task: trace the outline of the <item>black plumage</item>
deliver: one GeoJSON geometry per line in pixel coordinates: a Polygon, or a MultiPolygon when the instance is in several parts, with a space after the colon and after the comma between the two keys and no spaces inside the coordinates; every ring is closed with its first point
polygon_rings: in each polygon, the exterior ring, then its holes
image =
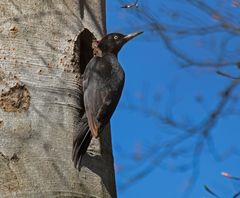
{"type": "Polygon", "coordinates": [[[126,42],[143,32],[136,32],[126,36],[122,34],[118,33],[112,33],[107,35],[99,42],[98,47],[101,51],[101,56],[94,56],[87,65],[83,75],[83,98],[84,102],[85,112],[80,122],[79,131],[74,135],[73,142],[73,148],[72,159],[76,168],[80,170],[81,161],[83,156],[86,152],[92,138],[93,137],[97,138],[103,130],[110,120],[112,115],[115,110],[121,96],[122,91],[124,84],[124,72],[120,64],[119,64],[117,56],[119,51],[126,42]]]}

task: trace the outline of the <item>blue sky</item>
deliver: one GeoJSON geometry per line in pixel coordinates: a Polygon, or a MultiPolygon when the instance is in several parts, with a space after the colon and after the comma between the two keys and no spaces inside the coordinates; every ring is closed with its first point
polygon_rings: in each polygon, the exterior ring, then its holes
{"type": "MultiPolygon", "coordinates": [[[[139,2],[140,9],[136,10],[122,9],[119,1],[107,1],[107,26],[108,32],[116,32],[129,33],[135,31],[144,31],[144,33],[127,44],[121,51],[119,55],[119,60],[126,73],[126,82],[120,103],[112,119],[112,132],[114,155],[117,171],[116,175],[117,181],[118,196],[123,198],[138,197],[157,197],[172,198],[185,197],[186,187],[192,172],[190,167],[188,171],[177,172],[175,167],[191,162],[192,158],[189,153],[184,156],[180,155],[167,157],[163,162],[153,165],[152,171],[144,177],[128,185],[127,189],[122,190],[121,186],[133,175],[137,173],[152,163],[151,158],[143,157],[149,151],[157,153],[161,150],[165,143],[172,140],[177,135],[183,132],[170,128],[163,124],[155,117],[138,110],[129,109],[128,104],[169,115],[184,123],[196,124],[205,119],[218,103],[222,89],[231,83],[230,79],[216,74],[216,68],[201,68],[197,67],[185,68],[180,67],[179,60],[166,47],[163,41],[147,27],[145,23],[137,18],[136,14],[143,6],[154,11],[154,16],[167,23],[175,25],[182,24],[186,27],[191,28],[193,24],[181,20],[180,16],[178,20],[172,22],[166,14],[169,8],[195,14],[193,19],[204,25],[213,25],[218,22],[209,19],[206,14],[199,12],[196,8],[184,6],[186,1],[164,1],[148,0],[139,2]],[[136,159],[139,154],[140,159],[136,159]]],[[[197,169],[198,177],[189,197],[214,197],[204,190],[205,184],[222,197],[230,197],[240,190],[239,183],[221,176],[222,170],[240,177],[240,168],[239,145],[240,133],[239,116],[232,115],[219,118],[210,133],[215,145],[215,149],[224,160],[216,161],[210,151],[205,140],[203,149],[198,159],[199,168],[197,169]]],[[[214,60],[221,49],[220,41],[224,37],[232,36],[220,33],[207,36],[189,37],[178,39],[176,43],[182,51],[199,60],[214,60]]],[[[215,1],[211,0],[209,5],[226,14],[240,14],[239,10],[231,5],[229,1],[215,1]]],[[[226,46],[227,50],[224,57],[233,59],[237,57],[233,53],[237,48],[239,40],[234,40],[226,46]]],[[[183,142],[178,148],[191,150],[195,148],[197,137],[195,139],[183,142]]],[[[240,71],[231,65],[221,69],[227,72],[232,72],[236,76],[240,71]]],[[[239,108],[239,100],[233,106],[231,99],[227,104],[226,109],[231,106],[239,108]]],[[[232,95],[237,96],[240,88],[236,88],[232,95]]],[[[233,22],[239,25],[239,20],[233,22]]]]}

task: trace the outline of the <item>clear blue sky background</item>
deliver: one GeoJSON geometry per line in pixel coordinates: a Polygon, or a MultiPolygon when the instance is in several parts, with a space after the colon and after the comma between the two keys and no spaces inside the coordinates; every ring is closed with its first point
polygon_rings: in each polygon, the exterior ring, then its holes
{"type": "MultiPolygon", "coordinates": [[[[108,1],[107,3],[107,26],[108,32],[116,32],[129,33],[135,31],[145,31],[145,33],[127,44],[121,51],[119,55],[119,60],[125,71],[126,75],[126,82],[120,104],[115,113],[112,119],[112,131],[113,145],[116,168],[116,173],[118,192],[119,198],[146,197],[155,197],[172,198],[185,197],[184,191],[188,180],[191,175],[191,170],[183,172],[175,172],[173,167],[177,164],[184,164],[186,160],[192,159],[189,157],[169,157],[165,165],[156,165],[153,171],[145,177],[133,183],[126,190],[121,190],[121,186],[129,177],[147,164],[147,158],[145,162],[134,160],[133,154],[141,154],[148,151],[153,145],[161,145],[166,139],[169,140],[177,132],[166,127],[156,119],[143,113],[124,108],[126,104],[132,104],[149,108],[167,114],[172,107],[176,119],[184,120],[191,123],[196,123],[203,119],[215,106],[220,99],[219,93],[231,80],[215,74],[215,68],[193,68],[183,69],[180,67],[176,58],[166,47],[163,42],[148,29],[144,23],[138,22],[132,13],[137,11],[131,10],[121,9],[119,1],[108,1]],[[204,99],[200,105],[195,99],[200,96],[204,99]]],[[[204,190],[204,185],[208,185],[211,189],[222,197],[231,197],[235,193],[240,190],[240,182],[227,179],[220,175],[221,171],[226,171],[236,176],[240,176],[240,158],[239,153],[240,127],[239,116],[227,116],[219,120],[211,133],[216,149],[221,155],[224,154],[229,157],[222,161],[216,161],[209,152],[207,145],[204,149],[199,159],[199,174],[195,184],[189,197],[213,197],[204,190]],[[235,152],[230,152],[234,149],[235,152]]],[[[181,48],[186,52],[194,57],[199,57],[199,53],[206,59],[215,57],[219,49],[218,40],[213,37],[219,38],[223,35],[212,35],[210,38],[206,38],[200,43],[204,45],[204,50],[198,49],[197,44],[198,40],[192,37],[178,42],[181,48]]],[[[159,9],[165,6],[176,9],[186,10],[183,0],[178,2],[173,0],[167,1],[147,0],[149,1],[139,1],[139,6],[147,6],[156,11],[155,14],[162,20],[166,22],[170,22],[159,9]]],[[[220,9],[224,6],[228,8],[227,3],[231,4],[231,1],[221,1],[224,5],[215,4],[217,1],[212,0],[210,5],[215,6],[216,9],[220,9]]],[[[200,12],[195,15],[206,24],[211,24],[215,21],[207,21],[207,16],[200,12]]],[[[223,68],[224,71],[232,72],[236,75],[240,73],[237,69],[223,68]]],[[[194,142],[185,142],[187,149],[194,149],[194,142]]],[[[240,8],[233,8],[229,5],[230,12],[238,12],[240,8]]],[[[231,45],[229,51],[234,51],[234,45],[231,45]]],[[[187,12],[195,12],[194,7],[193,10],[187,10],[187,12]]],[[[238,101],[235,108],[239,107],[238,101]]]]}

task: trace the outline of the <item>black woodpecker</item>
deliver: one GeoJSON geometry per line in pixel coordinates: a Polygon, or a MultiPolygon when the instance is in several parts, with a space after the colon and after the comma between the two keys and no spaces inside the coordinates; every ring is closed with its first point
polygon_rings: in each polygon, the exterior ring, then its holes
{"type": "Polygon", "coordinates": [[[81,119],[79,128],[80,130],[74,135],[73,140],[73,146],[72,159],[74,163],[75,168],[80,169],[81,161],[83,156],[86,152],[92,138],[93,137],[97,138],[104,129],[110,120],[112,115],[115,110],[121,96],[124,83],[124,73],[123,69],[119,63],[117,57],[119,52],[123,45],[133,38],[142,33],[143,32],[136,32],[128,35],[124,35],[119,33],[112,33],[107,35],[99,42],[98,47],[101,52],[101,56],[94,56],[87,65],[83,75],[83,98],[85,110],[83,117],[81,119]]]}

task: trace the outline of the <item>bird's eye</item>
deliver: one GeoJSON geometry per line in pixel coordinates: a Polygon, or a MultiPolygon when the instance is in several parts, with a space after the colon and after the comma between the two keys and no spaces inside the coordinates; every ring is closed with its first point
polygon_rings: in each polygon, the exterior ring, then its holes
{"type": "Polygon", "coordinates": [[[118,39],[118,36],[115,35],[114,38],[115,40],[118,39]]]}

